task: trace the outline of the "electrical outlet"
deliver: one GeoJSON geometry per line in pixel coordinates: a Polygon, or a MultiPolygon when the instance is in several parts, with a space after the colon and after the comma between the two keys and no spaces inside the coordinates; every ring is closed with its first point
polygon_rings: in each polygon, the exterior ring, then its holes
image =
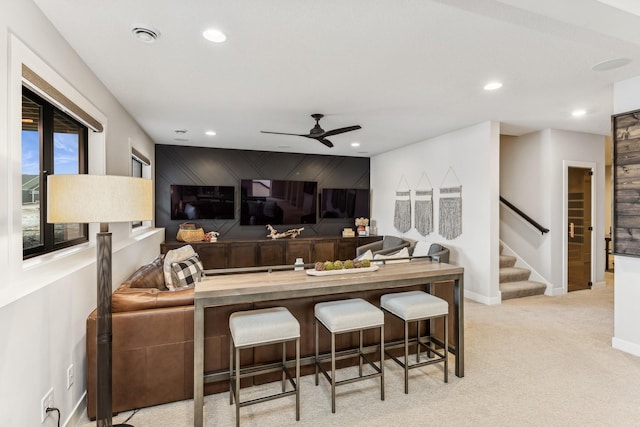
{"type": "Polygon", "coordinates": [[[54,406],[54,390],[52,387],[44,396],[41,400],[41,406],[40,410],[41,414],[41,423],[43,423],[46,418],[49,414],[50,413],[45,410],[48,408],[53,408],[54,406]]]}
{"type": "Polygon", "coordinates": [[[71,363],[67,369],[67,383],[66,385],[67,389],[70,389],[74,382],[74,365],[72,364],[71,363]]]}

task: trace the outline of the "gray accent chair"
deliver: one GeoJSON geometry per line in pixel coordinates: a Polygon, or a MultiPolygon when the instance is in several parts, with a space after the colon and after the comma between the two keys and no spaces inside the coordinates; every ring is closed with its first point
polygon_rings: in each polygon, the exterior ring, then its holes
{"type": "Polygon", "coordinates": [[[442,245],[434,243],[429,246],[428,255],[435,261],[446,263],[449,263],[450,250],[442,245]]]}
{"type": "Polygon", "coordinates": [[[406,247],[410,247],[413,243],[409,240],[394,236],[387,235],[381,240],[360,246],[356,248],[356,257],[360,256],[370,249],[374,257],[376,254],[387,255],[397,252],[406,247]]]}

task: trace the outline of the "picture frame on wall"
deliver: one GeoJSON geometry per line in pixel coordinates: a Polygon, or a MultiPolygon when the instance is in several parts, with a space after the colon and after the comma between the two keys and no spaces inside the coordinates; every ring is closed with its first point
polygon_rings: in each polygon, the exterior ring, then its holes
{"type": "Polygon", "coordinates": [[[637,206],[640,201],[640,109],[612,116],[613,154],[612,164],[613,168],[612,187],[613,185],[612,246],[613,254],[629,256],[640,257],[640,211],[637,206]]]}

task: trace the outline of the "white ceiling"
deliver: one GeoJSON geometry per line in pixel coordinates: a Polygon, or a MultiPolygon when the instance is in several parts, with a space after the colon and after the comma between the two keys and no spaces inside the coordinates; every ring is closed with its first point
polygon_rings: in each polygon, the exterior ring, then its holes
{"type": "Polygon", "coordinates": [[[613,82],[640,75],[640,18],[595,0],[231,0],[225,1],[203,0],[34,0],[82,58],[156,143],[353,156],[370,156],[487,120],[500,121],[503,134],[517,135],[548,128],[609,135],[613,82]],[[311,113],[324,113],[321,125],[326,130],[358,124],[362,129],[329,138],[336,146],[331,149],[309,138],[260,134],[260,130],[307,133],[314,123],[311,113]],[[154,44],[144,44],[132,36],[131,29],[136,26],[152,27],[162,33],[154,44]],[[633,61],[620,69],[596,72],[590,68],[597,63],[623,57],[633,61]],[[227,43],[212,44],[200,36],[207,27],[216,27],[227,33],[227,43]],[[505,85],[499,91],[485,92],[482,85],[492,80],[501,80],[505,85]],[[578,120],[570,115],[576,107],[588,112],[578,120]],[[218,133],[213,138],[203,135],[210,128],[218,133]],[[186,135],[176,135],[176,129],[187,129],[186,135]],[[354,141],[362,143],[358,149],[349,145],[354,141]]]}

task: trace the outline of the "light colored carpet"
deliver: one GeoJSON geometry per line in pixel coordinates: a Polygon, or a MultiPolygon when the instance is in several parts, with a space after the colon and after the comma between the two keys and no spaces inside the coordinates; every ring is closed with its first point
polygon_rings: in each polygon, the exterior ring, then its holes
{"type": "MultiPolygon", "coordinates": [[[[338,388],[336,415],[331,413],[329,387],[324,379],[317,388],[313,383],[313,376],[304,377],[301,386],[301,420],[296,423],[293,398],[281,399],[241,409],[241,425],[246,426],[385,426],[408,425],[469,426],[640,426],[640,358],[612,349],[613,321],[613,286],[576,292],[559,297],[536,296],[505,301],[500,306],[486,306],[466,300],[465,305],[466,364],[464,379],[453,375],[453,357],[450,366],[449,384],[444,384],[440,365],[415,369],[410,373],[409,396],[403,393],[402,370],[390,360],[386,364],[386,400],[380,402],[379,383],[375,380],[346,385],[338,388]]],[[[158,426],[193,426],[193,400],[140,409],[128,422],[137,427],[158,426]]],[[[205,397],[205,426],[235,426],[234,407],[229,405],[228,393],[205,397]]],[[[127,412],[115,418],[114,423],[124,421],[132,412],[127,412]]],[[[95,425],[84,418],[78,425],[82,427],[95,425]]],[[[247,398],[254,390],[242,390],[247,398]]]]}

